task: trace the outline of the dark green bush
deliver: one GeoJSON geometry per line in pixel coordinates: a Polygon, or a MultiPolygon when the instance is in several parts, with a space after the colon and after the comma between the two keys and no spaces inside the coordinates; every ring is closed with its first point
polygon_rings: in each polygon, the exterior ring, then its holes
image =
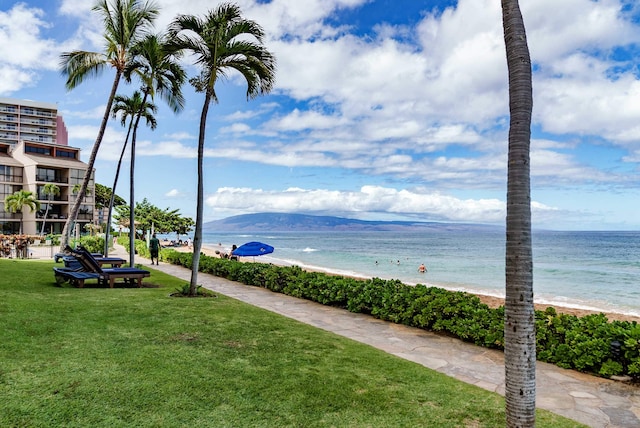
{"type": "MultiPolygon", "coordinates": [[[[380,319],[443,333],[482,346],[499,349],[504,347],[504,308],[490,308],[475,295],[422,285],[408,286],[397,280],[385,280],[378,278],[364,280],[305,271],[296,266],[279,266],[257,263],[242,263],[225,259],[202,256],[200,262],[200,271],[255,286],[328,305],[344,308],[352,312],[368,314],[380,319]]],[[[609,322],[605,314],[596,314],[583,317],[556,313],[555,308],[548,308],[544,311],[535,311],[538,359],[564,367],[607,377],[626,374],[636,379],[640,378],[640,326],[635,322],[617,321],[609,322]],[[612,341],[620,342],[620,356],[616,356],[612,351],[612,341]]],[[[190,268],[192,261],[192,253],[181,253],[174,250],[163,250],[162,260],[190,268]]]]}
{"type": "Polygon", "coordinates": [[[73,248],[78,243],[87,250],[92,253],[104,253],[104,236],[83,236],[78,240],[71,240],[70,244],[73,248]]]}

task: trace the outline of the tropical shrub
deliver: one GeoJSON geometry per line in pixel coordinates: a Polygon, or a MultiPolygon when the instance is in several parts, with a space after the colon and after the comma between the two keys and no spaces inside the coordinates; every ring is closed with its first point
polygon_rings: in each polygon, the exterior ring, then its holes
{"type": "Polygon", "coordinates": [[[70,241],[70,245],[73,247],[78,244],[79,244],[88,251],[92,253],[102,253],[104,249],[104,237],[98,236],[82,236],[79,240],[75,240],[70,241]]]}
{"type": "MultiPolygon", "coordinates": [[[[359,313],[368,314],[380,319],[449,335],[484,347],[504,349],[504,307],[490,308],[475,295],[422,285],[410,286],[397,281],[374,278],[365,280],[306,271],[297,266],[280,266],[258,263],[243,263],[202,255],[200,262],[200,271],[243,283],[359,313]]],[[[550,307],[543,311],[535,310],[538,359],[566,368],[608,377],[627,374],[636,380],[640,379],[640,327],[636,322],[620,321],[609,322],[605,314],[594,314],[581,317],[558,313],[550,307]]],[[[192,254],[163,249],[163,259],[167,262],[191,268],[192,254]]]]}

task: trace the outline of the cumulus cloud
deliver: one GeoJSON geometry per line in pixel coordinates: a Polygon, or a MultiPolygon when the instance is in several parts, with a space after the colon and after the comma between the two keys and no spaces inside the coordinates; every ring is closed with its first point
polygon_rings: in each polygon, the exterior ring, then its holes
{"type": "MultiPolygon", "coordinates": [[[[495,223],[503,222],[505,217],[505,202],[495,199],[461,199],[425,189],[397,189],[378,186],[364,186],[358,191],[342,191],[336,190],[291,188],[280,191],[270,191],[259,189],[226,187],[218,189],[217,192],[207,197],[206,204],[214,209],[248,213],[257,212],[292,212],[317,214],[372,213],[390,213],[409,218],[418,215],[424,220],[441,221],[495,223]]],[[[555,212],[555,208],[539,203],[535,203],[534,212],[547,214],[555,212]]]]}
{"type": "Polygon", "coordinates": [[[15,3],[9,10],[0,10],[0,56],[3,60],[0,64],[0,94],[9,94],[36,82],[39,78],[39,72],[57,69],[58,57],[58,47],[55,41],[42,36],[41,31],[50,27],[42,9],[29,7],[26,3],[15,3]]]}
{"type": "Polygon", "coordinates": [[[173,140],[192,140],[198,138],[192,134],[188,132],[179,132],[177,133],[167,134],[163,137],[173,140]]]}
{"type": "MultiPolygon", "coordinates": [[[[508,82],[499,2],[492,0],[460,0],[445,9],[433,9],[428,4],[412,25],[394,25],[381,21],[360,32],[339,21],[341,11],[359,11],[369,0],[237,1],[246,17],[257,20],[267,31],[266,44],[279,61],[273,96],[229,109],[208,122],[205,155],[210,158],[292,168],[330,168],[346,175],[361,174],[364,181],[421,185],[444,192],[466,189],[503,189],[505,184],[508,125],[508,82]]],[[[533,65],[534,116],[530,171],[536,187],[630,185],[638,180],[627,173],[637,169],[640,134],[640,78],[638,74],[640,27],[624,0],[565,0],[541,0],[522,4],[533,65]],[[581,151],[596,144],[609,148],[614,147],[619,155],[605,166],[586,160],[581,151]]],[[[44,70],[54,70],[60,52],[81,47],[94,50],[102,49],[99,18],[90,11],[92,3],[81,0],[62,0],[57,10],[48,12],[19,3],[0,13],[0,51],[7,60],[0,65],[0,94],[8,94],[35,84],[44,70]],[[54,29],[45,13],[58,13],[73,27],[55,40],[49,37],[54,29]]],[[[139,140],[139,156],[194,158],[200,104],[192,104],[177,125],[156,135],[146,134],[139,140]]],[[[478,210],[483,218],[494,218],[487,199],[451,200],[439,193],[385,189],[370,190],[380,199],[399,202],[384,209],[400,213],[399,205],[419,206],[433,215],[456,220],[449,213],[443,214],[436,207],[454,207],[465,216],[469,207],[478,210]],[[423,205],[412,202],[413,192],[423,205]]],[[[88,155],[103,111],[104,96],[98,100],[86,84],[73,100],[89,100],[77,105],[68,98],[62,101],[72,140],[88,155]]],[[[331,194],[354,211],[368,209],[368,189],[351,192],[289,191],[276,194],[286,202],[298,195],[306,205],[312,192],[329,207],[331,194]]],[[[104,160],[117,160],[122,142],[122,130],[109,125],[99,157],[104,160]]],[[[162,12],[156,26],[163,29],[176,14],[185,12],[183,0],[157,0],[162,12]]],[[[202,14],[212,8],[210,0],[190,0],[188,14],[202,14]]],[[[244,94],[246,87],[233,73],[224,83],[244,94]]],[[[558,215],[556,211],[535,205],[534,212],[558,215]]]]}

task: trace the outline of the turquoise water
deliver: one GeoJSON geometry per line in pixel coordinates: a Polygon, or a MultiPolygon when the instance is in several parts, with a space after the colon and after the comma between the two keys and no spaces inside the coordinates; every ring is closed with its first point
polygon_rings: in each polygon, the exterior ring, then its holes
{"type": "MultiPolygon", "coordinates": [[[[408,284],[419,283],[504,297],[504,231],[465,232],[459,231],[426,231],[422,232],[320,232],[210,233],[204,234],[204,245],[216,249],[219,242],[227,249],[232,245],[257,240],[276,247],[273,254],[259,257],[259,261],[288,264],[329,272],[371,278],[398,279],[408,284]],[[425,275],[418,272],[419,263],[425,263],[428,271],[425,275]]],[[[640,232],[555,232],[546,231],[533,233],[534,270],[534,292],[536,302],[640,315],[640,232]]]]}

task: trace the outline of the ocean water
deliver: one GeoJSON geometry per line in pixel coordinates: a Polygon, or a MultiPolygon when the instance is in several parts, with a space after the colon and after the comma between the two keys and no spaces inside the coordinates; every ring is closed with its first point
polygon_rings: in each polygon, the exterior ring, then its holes
{"type": "MultiPolygon", "coordinates": [[[[217,250],[219,242],[227,252],[232,244],[240,245],[250,241],[260,241],[276,247],[274,253],[255,258],[256,261],[296,266],[333,273],[369,278],[398,279],[407,284],[422,284],[497,296],[504,296],[505,278],[505,235],[503,231],[429,231],[420,232],[300,232],[230,233],[206,233],[203,237],[203,245],[217,250]],[[427,273],[418,273],[418,267],[423,262],[427,267],[427,273]]],[[[536,302],[603,311],[610,311],[640,316],[640,232],[569,232],[541,231],[533,233],[534,281],[534,297],[536,302]]]]}

